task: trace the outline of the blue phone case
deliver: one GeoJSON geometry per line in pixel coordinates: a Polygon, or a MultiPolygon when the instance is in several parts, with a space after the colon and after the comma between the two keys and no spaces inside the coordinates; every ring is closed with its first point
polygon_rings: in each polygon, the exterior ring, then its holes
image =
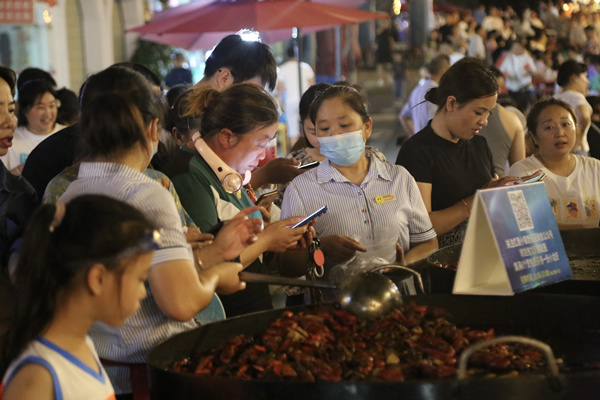
{"type": "Polygon", "coordinates": [[[326,205],[309,215],[292,227],[293,228],[295,228],[303,226],[309,223],[314,219],[323,214],[327,212],[327,207],[326,205]]]}

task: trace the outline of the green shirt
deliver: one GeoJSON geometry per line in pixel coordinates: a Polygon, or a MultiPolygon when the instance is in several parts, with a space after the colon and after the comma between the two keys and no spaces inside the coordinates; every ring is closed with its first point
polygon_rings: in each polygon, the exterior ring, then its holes
{"type": "MultiPolygon", "coordinates": [[[[226,192],[217,176],[203,158],[194,150],[184,147],[174,155],[165,172],[171,178],[184,207],[198,227],[203,231],[208,231],[219,222],[232,219],[241,209],[255,205],[243,189],[235,195],[226,192]]],[[[267,285],[253,283],[248,285],[246,289],[231,295],[219,295],[228,317],[264,310],[272,308],[271,296],[267,285]]],[[[259,258],[246,268],[247,272],[268,273],[267,269],[259,258]]],[[[260,212],[254,212],[250,217],[261,218],[260,212]]]]}
{"type": "MultiPolygon", "coordinates": [[[[167,174],[171,177],[184,208],[202,232],[207,232],[221,220],[227,220],[233,218],[238,211],[255,205],[243,189],[237,194],[231,194],[226,192],[219,179],[202,157],[189,148],[185,147],[175,155],[178,159],[172,167],[167,170],[167,174]]],[[[249,217],[262,218],[260,212],[256,212],[249,217]]]]}

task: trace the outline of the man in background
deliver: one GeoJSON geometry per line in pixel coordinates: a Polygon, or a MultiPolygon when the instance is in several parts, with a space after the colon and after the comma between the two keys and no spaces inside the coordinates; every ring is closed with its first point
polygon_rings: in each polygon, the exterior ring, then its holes
{"type": "Polygon", "coordinates": [[[186,84],[192,84],[193,82],[192,72],[189,69],[185,68],[186,61],[184,55],[181,53],[176,53],[173,62],[175,67],[166,75],[165,84],[167,88],[171,88],[177,85],[186,84]]]}
{"type": "Polygon", "coordinates": [[[411,92],[408,102],[405,104],[400,114],[400,120],[405,132],[411,135],[418,132],[427,126],[428,122],[432,119],[437,110],[437,106],[425,100],[426,93],[432,88],[437,87],[442,75],[451,67],[450,58],[446,55],[438,55],[432,59],[428,67],[430,77],[426,79],[411,92]]]}

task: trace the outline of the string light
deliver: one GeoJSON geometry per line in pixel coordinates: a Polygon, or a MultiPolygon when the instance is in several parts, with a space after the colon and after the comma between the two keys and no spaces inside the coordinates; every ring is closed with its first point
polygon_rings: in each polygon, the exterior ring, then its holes
{"type": "Polygon", "coordinates": [[[43,19],[46,24],[50,24],[52,21],[52,17],[50,11],[47,9],[43,11],[43,19]]]}
{"type": "Polygon", "coordinates": [[[401,5],[402,7],[401,0],[394,0],[393,3],[393,11],[395,15],[399,15],[401,11],[401,5]]]}
{"type": "Polygon", "coordinates": [[[242,40],[246,41],[250,41],[261,42],[260,33],[256,31],[249,29],[243,29],[237,32],[237,34],[241,36],[242,40]]]}

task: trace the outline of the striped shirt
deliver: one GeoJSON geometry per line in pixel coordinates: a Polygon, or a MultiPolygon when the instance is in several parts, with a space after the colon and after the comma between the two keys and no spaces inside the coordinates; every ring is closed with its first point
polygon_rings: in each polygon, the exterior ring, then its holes
{"type": "MultiPolygon", "coordinates": [[[[70,185],[58,202],[66,203],[77,196],[88,194],[99,194],[123,201],[137,208],[154,224],[162,230],[162,248],[155,252],[152,265],[179,259],[194,261],[191,251],[184,235],[180,218],[171,194],[155,180],[142,173],[122,164],[101,162],[82,162],[77,180],[70,185]]],[[[94,324],[90,332],[101,358],[127,363],[142,363],[146,361],[148,351],[160,342],[181,332],[189,330],[197,326],[193,320],[183,323],[168,318],[158,307],[149,286],[146,281],[147,296],[141,303],[141,308],[120,327],[112,327],[98,322],[94,324]]],[[[117,394],[131,393],[128,370],[123,367],[106,367],[107,371],[117,394]]]]}
{"type": "Polygon", "coordinates": [[[316,168],[300,175],[294,179],[285,192],[281,215],[282,219],[294,216],[306,216],[326,204],[328,208],[327,213],[317,219],[314,227],[319,238],[333,235],[341,235],[373,238],[378,227],[391,227],[398,231],[398,241],[406,253],[410,249],[410,245],[420,243],[437,237],[414,179],[404,167],[382,162],[375,157],[371,157],[368,173],[359,187],[349,181],[326,159],[316,168]]]}

